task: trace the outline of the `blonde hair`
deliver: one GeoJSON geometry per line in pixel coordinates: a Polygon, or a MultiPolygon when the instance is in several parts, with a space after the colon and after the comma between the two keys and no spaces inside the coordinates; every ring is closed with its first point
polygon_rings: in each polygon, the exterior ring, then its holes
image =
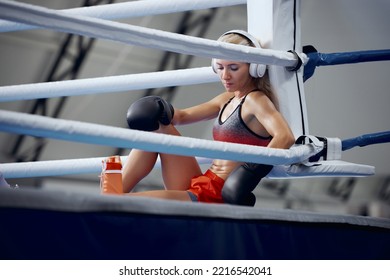
{"type": "MultiPolygon", "coordinates": [[[[257,78],[252,78],[256,80],[256,83],[257,87],[260,91],[264,92],[273,103],[278,110],[279,110],[279,106],[277,98],[271,85],[270,78],[269,79],[268,68],[264,73],[263,77],[257,78]]],[[[229,43],[246,46],[252,47],[256,46],[247,38],[240,34],[236,33],[229,33],[222,36],[217,40],[219,41],[229,43]]]]}

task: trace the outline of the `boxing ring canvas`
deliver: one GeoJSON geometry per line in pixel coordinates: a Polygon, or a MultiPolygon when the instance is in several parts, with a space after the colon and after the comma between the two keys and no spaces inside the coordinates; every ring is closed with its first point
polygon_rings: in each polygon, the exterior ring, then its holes
{"type": "MultiPolygon", "coordinates": [[[[228,205],[202,204],[118,196],[105,196],[75,192],[2,188],[0,192],[0,259],[390,259],[390,221],[385,219],[343,215],[333,215],[287,210],[266,210],[228,205]]],[[[148,141],[148,133],[135,133],[114,129],[112,135],[118,135],[117,139],[107,139],[95,133],[110,128],[41,117],[32,118],[28,114],[0,111],[0,126],[3,131],[71,141],[100,144],[111,141],[115,146],[129,145],[129,138],[138,137],[133,144],[155,149],[163,151],[167,148],[148,141]],[[56,129],[48,127],[52,123],[56,129]]],[[[299,1],[263,1],[250,0],[237,2],[248,4],[248,31],[262,38],[267,46],[275,50],[301,52],[300,40],[299,1]]],[[[287,59],[283,62],[275,61],[286,65],[270,65],[270,76],[279,98],[281,110],[291,126],[296,137],[308,133],[307,116],[302,77],[303,68],[292,71],[280,66],[295,66],[296,57],[291,61],[292,53],[283,55],[287,59]]],[[[322,144],[313,143],[293,148],[289,151],[277,153],[267,159],[281,166],[274,171],[275,177],[324,176],[368,176],[374,173],[374,167],[339,161],[337,156],[325,164],[310,167],[306,165],[290,165],[301,159],[298,155],[312,156],[323,148],[322,144]]],[[[55,168],[42,170],[39,164],[32,163],[16,165],[2,164],[0,169],[7,179],[28,176],[40,176],[65,175],[62,161],[55,168]]],[[[209,148],[203,156],[211,153],[208,143],[199,140],[193,149],[175,143],[174,139],[162,137],[172,151],[199,156],[198,150],[209,148]]],[[[230,150],[231,145],[226,145],[225,156],[245,157],[249,160],[262,162],[266,156],[262,156],[263,149],[242,148],[239,153],[230,150]]],[[[62,90],[53,90],[52,84],[22,88],[38,91],[42,94],[60,94],[69,91],[68,83],[58,83],[62,90]]],[[[217,80],[208,69],[197,69],[190,74],[196,73],[195,81],[201,82],[217,80]]],[[[83,94],[97,90],[86,87],[79,90],[76,83],[71,94],[83,94]]],[[[3,87],[2,102],[11,98],[19,98],[17,92],[8,93],[3,87]]],[[[82,169],[98,173],[95,164],[100,162],[94,158],[94,164],[82,169]]],[[[120,80],[119,90],[129,89],[124,80],[120,80]]],[[[119,80],[115,79],[101,88],[114,86],[119,80]]],[[[259,58],[252,53],[248,53],[246,59],[259,58]]],[[[165,86],[163,76],[156,86],[165,86]]],[[[88,19],[88,23],[105,23],[88,19]]],[[[187,37],[183,44],[191,43],[187,37]]],[[[70,171],[76,173],[77,166],[70,171]]],[[[133,83],[134,88],[141,86],[133,83]]]]}
{"type": "Polygon", "coordinates": [[[209,259],[298,259],[302,260],[317,259],[388,259],[390,255],[390,222],[386,219],[363,217],[319,214],[292,210],[261,210],[254,208],[225,205],[201,204],[171,201],[167,202],[146,198],[134,198],[96,195],[55,191],[22,190],[18,191],[5,189],[0,191],[0,259],[139,259],[143,260],[164,259],[198,260],[209,259]]]}

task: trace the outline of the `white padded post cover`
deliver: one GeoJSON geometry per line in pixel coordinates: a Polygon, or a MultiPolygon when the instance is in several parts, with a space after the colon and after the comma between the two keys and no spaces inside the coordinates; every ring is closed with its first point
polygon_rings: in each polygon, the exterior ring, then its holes
{"type": "MultiPolygon", "coordinates": [[[[300,17],[300,0],[247,0],[248,27],[248,32],[259,39],[263,47],[272,49],[285,51],[294,50],[299,54],[302,52],[301,40],[300,17]]],[[[268,66],[271,83],[277,95],[281,112],[288,122],[296,138],[300,136],[309,134],[308,127],[306,104],[305,100],[303,84],[303,67],[296,72],[289,71],[282,66],[268,66]]]]}

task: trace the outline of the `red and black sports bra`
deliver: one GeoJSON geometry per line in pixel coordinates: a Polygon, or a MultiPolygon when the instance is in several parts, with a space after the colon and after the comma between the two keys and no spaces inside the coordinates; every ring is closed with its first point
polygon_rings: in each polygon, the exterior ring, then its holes
{"type": "Polygon", "coordinates": [[[250,129],[244,122],[241,116],[241,112],[242,106],[245,100],[247,95],[245,95],[240,103],[225,121],[221,122],[221,117],[227,105],[231,102],[232,98],[225,104],[220,112],[218,117],[214,123],[213,130],[213,136],[214,140],[228,142],[261,146],[267,146],[272,139],[272,136],[264,137],[257,134],[250,129]]]}

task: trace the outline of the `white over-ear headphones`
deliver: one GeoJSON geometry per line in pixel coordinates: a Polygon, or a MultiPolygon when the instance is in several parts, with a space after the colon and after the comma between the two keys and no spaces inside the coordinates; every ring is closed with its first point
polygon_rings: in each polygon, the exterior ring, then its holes
{"type": "MultiPolygon", "coordinates": [[[[218,40],[222,37],[228,34],[238,34],[246,38],[257,48],[262,48],[260,44],[256,38],[250,34],[244,31],[240,30],[230,30],[232,31],[228,31],[221,35],[219,39],[218,40]]],[[[262,64],[250,63],[249,68],[249,73],[253,78],[263,77],[264,74],[266,70],[266,65],[262,64]]],[[[216,60],[212,58],[212,63],[211,63],[213,71],[217,74],[217,69],[216,60]]]]}

